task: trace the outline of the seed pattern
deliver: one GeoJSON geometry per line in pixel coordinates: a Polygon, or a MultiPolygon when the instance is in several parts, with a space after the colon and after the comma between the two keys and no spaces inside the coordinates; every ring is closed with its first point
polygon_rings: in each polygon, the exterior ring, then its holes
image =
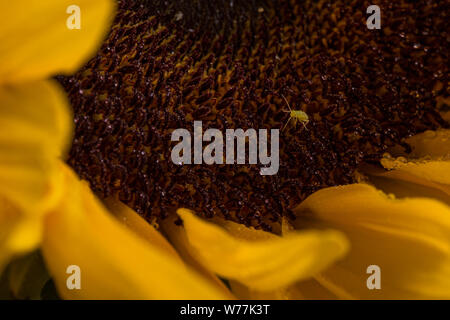
{"type": "Polygon", "coordinates": [[[362,162],[377,162],[388,147],[402,143],[402,139],[425,130],[449,126],[439,115],[440,101],[448,101],[449,33],[445,15],[449,10],[449,1],[378,1],[382,11],[382,30],[368,30],[365,24],[368,1],[274,1],[218,0],[140,1],[122,0],[111,32],[96,57],[74,76],[57,78],[67,90],[74,108],[76,131],[68,162],[81,177],[89,181],[92,189],[102,197],[115,195],[149,220],[164,218],[174,208],[188,207],[207,219],[217,215],[246,225],[273,231],[278,229],[281,216],[294,218],[291,210],[312,192],[324,187],[355,182],[357,169],[362,162]],[[281,129],[289,117],[283,95],[293,108],[306,112],[309,116],[308,131],[299,126],[287,126],[280,136],[280,169],[276,176],[260,176],[258,165],[175,165],[170,161],[171,132],[178,127],[192,131],[193,120],[202,120],[204,128],[281,129]]]}

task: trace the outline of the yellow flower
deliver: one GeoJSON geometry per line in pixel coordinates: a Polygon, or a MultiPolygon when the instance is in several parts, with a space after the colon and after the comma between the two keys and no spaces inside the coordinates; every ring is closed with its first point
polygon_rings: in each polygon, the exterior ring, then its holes
{"type": "Polygon", "coordinates": [[[386,170],[367,168],[371,185],[364,183],[323,189],[310,196],[295,210],[297,218],[294,222],[284,221],[282,231],[279,235],[258,230],[218,218],[206,221],[184,208],[176,211],[183,222],[183,227],[174,223],[175,215],[163,221],[159,231],[127,206],[112,198],[99,200],[63,161],[72,133],[69,108],[60,88],[51,80],[42,80],[55,74],[74,72],[96,48],[111,19],[114,6],[111,0],[77,1],[82,10],[82,25],[80,30],[66,29],[67,9],[71,1],[52,0],[28,1],[26,6],[0,0],[0,17],[5,27],[0,32],[0,201],[0,269],[12,256],[21,254],[39,246],[61,297],[69,299],[188,299],[273,298],[277,299],[342,298],[450,298],[450,221],[449,130],[424,133],[409,140],[414,152],[408,158],[387,156],[381,161],[386,170]],[[71,265],[78,265],[82,271],[81,290],[68,290],[66,268],[71,265]],[[378,265],[382,271],[381,290],[368,290],[366,268],[371,265],[378,265]],[[228,280],[228,288],[220,278],[228,280]]]}

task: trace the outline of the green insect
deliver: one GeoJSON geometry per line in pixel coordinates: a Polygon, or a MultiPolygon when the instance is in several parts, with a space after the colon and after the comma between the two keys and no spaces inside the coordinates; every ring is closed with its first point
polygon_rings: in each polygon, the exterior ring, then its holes
{"type": "Polygon", "coordinates": [[[290,110],[282,110],[285,112],[290,113],[290,117],[286,123],[283,127],[281,131],[283,131],[290,121],[292,119],[294,119],[295,123],[294,125],[296,125],[299,120],[307,131],[306,125],[309,123],[309,117],[304,111],[300,110],[292,110],[286,98],[285,98],[283,94],[282,96],[286,103],[289,109],[290,110]]]}

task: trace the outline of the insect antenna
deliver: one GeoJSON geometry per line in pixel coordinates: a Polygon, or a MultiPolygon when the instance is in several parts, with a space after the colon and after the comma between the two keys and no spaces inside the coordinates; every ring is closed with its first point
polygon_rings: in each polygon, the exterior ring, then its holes
{"type": "Polygon", "coordinates": [[[284,130],[290,121],[293,117],[292,116],[292,109],[291,109],[289,104],[287,100],[283,94],[281,94],[281,95],[286,103],[288,107],[289,111],[283,109],[284,112],[289,113],[290,113],[290,117],[289,118],[281,130],[282,131],[284,130]]]}
{"type": "Polygon", "coordinates": [[[286,103],[288,107],[289,111],[283,110],[285,112],[292,112],[292,110],[289,104],[289,103],[283,94],[281,94],[281,95],[286,103]]]}

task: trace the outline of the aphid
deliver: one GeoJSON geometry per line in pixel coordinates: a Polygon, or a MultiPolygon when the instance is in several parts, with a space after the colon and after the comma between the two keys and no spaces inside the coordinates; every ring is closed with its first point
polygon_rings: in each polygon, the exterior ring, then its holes
{"type": "Polygon", "coordinates": [[[282,96],[286,103],[289,109],[290,110],[282,110],[285,112],[290,113],[290,116],[288,120],[284,126],[283,125],[282,132],[286,126],[287,126],[291,119],[294,119],[295,123],[294,125],[296,125],[299,120],[307,131],[306,125],[309,123],[309,117],[304,111],[300,110],[292,110],[286,98],[285,98],[283,94],[282,96]]]}

